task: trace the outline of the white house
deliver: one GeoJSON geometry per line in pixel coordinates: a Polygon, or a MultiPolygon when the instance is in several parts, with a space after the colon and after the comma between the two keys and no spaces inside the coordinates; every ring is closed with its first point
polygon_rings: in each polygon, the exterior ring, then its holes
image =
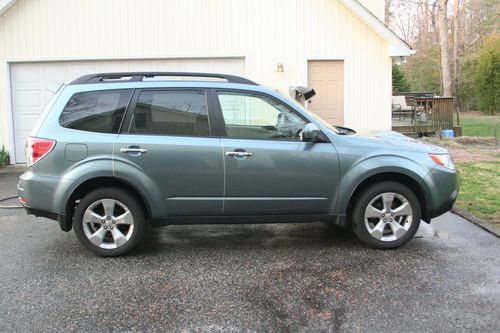
{"type": "Polygon", "coordinates": [[[391,65],[394,58],[407,57],[414,51],[384,25],[384,1],[380,0],[16,0],[0,0],[0,146],[5,145],[10,152],[12,162],[24,163],[24,140],[51,95],[45,88],[50,83],[68,82],[76,77],[94,72],[131,71],[184,71],[217,72],[242,75],[262,84],[270,86],[288,95],[289,85],[312,86],[318,95],[306,106],[330,122],[347,126],[363,132],[391,129],[391,65]]]}

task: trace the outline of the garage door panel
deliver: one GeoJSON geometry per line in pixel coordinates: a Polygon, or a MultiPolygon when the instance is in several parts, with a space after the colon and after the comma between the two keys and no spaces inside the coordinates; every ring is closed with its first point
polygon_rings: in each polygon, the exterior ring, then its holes
{"type": "Polygon", "coordinates": [[[157,64],[157,71],[168,71],[172,72],[179,71],[185,71],[185,65],[175,61],[159,61],[157,64]]]}
{"type": "Polygon", "coordinates": [[[44,81],[47,82],[54,83],[61,82],[65,82],[70,73],[69,74],[69,69],[70,65],[68,64],[48,64],[44,66],[43,67],[44,81]]]}
{"type": "Polygon", "coordinates": [[[105,62],[100,65],[101,69],[99,70],[102,72],[124,72],[128,71],[128,64],[125,62],[105,62]]]}
{"type": "Polygon", "coordinates": [[[129,64],[128,69],[128,71],[134,72],[135,71],[157,71],[157,67],[156,63],[152,62],[136,62],[138,63],[133,63],[129,64]]]}
{"type": "Polygon", "coordinates": [[[10,66],[13,118],[14,147],[16,162],[21,163],[25,162],[24,149],[25,140],[51,97],[52,93],[46,90],[47,85],[54,83],[68,83],[77,78],[84,75],[101,72],[157,71],[170,71],[177,72],[181,71],[225,73],[244,76],[244,58],[223,58],[217,59],[199,58],[201,59],[142,60],[92,61],[55,62],[35,63],[26,63],[14,64],[10,66]]]}
{"type": "Polygon", "coordinates": [[[37,107],[43,102],[42,93],[40,90],[18,90],[14,95],[14,107],[21,108],[37,107]]]}
{"type": "Polygon", "coordinates": [[[24,136],[29,133],[35,124],[37,119],[39,118],[35,117],[32,117],[35,115],[31,114],[26,114],[19,117],[19,123],[18,121],[17,131],[20,136],[24,136]]]}
{"type": "Polygon", "coordinates": [[[102,71],[99,68],[98,64],[94,63],[74,63],[72,64],[71,65],[71,75],[73,78],[77,78],[90,73],[94,73],[102,71]]]}
{"type": "Polygon", "coordinates": [[[30,82],[35,83],[39,82],[41,78],[40,65],[14,65],[11,71],[11,75],[16,77],[15,83],[21,84],[30,82]]]}
{"type": "MultiPolygon", "coordinates": [[[[187,64],[186,63],[187,71],[194,72],[202,72],[203,70],[207,70],[206,67],[207,64],[202,62],[191,62],[187,64]]],[[[209,68],[208,70],[210,70],[209,68]]]]}

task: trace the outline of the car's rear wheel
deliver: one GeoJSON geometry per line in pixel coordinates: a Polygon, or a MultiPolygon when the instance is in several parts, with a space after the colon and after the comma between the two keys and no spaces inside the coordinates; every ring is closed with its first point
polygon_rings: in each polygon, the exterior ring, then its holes
{"type": "Polygon", "coordinates": [[[144,234],[145,224],[145,214],[143,208],[134,196],[127,192],[113,188],[102,188],[91,192],[84,197],[78,205],[73,219],[75,233],[80,242],[84,244],[91,251],[101,256],[116,256],[124,254],[133,249],[142,238],[144,234]]]}
{"type": "Polygon", "coordinates": [[[415,234],[418,229],[421,218],[421,206],[417,197],[409,188],[402,184],[394,182],[385,182],[372,185],[361,194],[357,199],[353,209],[352,222],[353,229],[358,238],[364,243],[372,247],[385,249],[398,247],[408,242],[415,234]]]}

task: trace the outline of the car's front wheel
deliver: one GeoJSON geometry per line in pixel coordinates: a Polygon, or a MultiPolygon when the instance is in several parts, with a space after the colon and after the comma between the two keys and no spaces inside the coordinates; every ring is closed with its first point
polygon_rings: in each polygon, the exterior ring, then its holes
{"type": "Polygon", "coordinates": [[[145,226],[145,214],[142,207],[134,196],[127,192],[119,189],[111,188],[101,188],[93,191],[86,195],[78,204],[73,220],[75,233],[80,242],[84,244],[91,251],[101,256],[118,256],[126,253],[133,249],[142,238],[144,234],[145,226]]]}
{"type": "Polygon", "coordinates": [[[372,247],[379,248],[396,248],[408,242],[415,234],[418,229],[421,218],[421,206],[417,197],[409,188],[402,184],[394,182],[381,182],[373,185],[366,189],[357,199],[353,209],[352,222],[353,229],[358,238],[364,243],[372,247]]]}

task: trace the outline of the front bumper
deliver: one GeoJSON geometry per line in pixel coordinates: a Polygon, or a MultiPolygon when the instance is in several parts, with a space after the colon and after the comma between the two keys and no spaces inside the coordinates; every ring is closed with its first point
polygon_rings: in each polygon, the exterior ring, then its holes
{"type": "Polygon", "coordinates": [[[426,209],[423,218],[426,222],[433,218],[441,215],[452,209],[453,206],[458,196],[460,185],[460,179],[458,173],[454,170],[450,170],[440,166],[436,166],[428,175],[428,182],[432,184],[429,188],[428,202],[426,204],[426,209]]]}
{"type": "Polygon", "coordinates": [[[452,192],[448,198],[438,207],[431,211],[430,210],[430,214],[432,217],[436,217],[441,215],[451,210],[458,196],[458,188],[457,190],[452,192]]]}

